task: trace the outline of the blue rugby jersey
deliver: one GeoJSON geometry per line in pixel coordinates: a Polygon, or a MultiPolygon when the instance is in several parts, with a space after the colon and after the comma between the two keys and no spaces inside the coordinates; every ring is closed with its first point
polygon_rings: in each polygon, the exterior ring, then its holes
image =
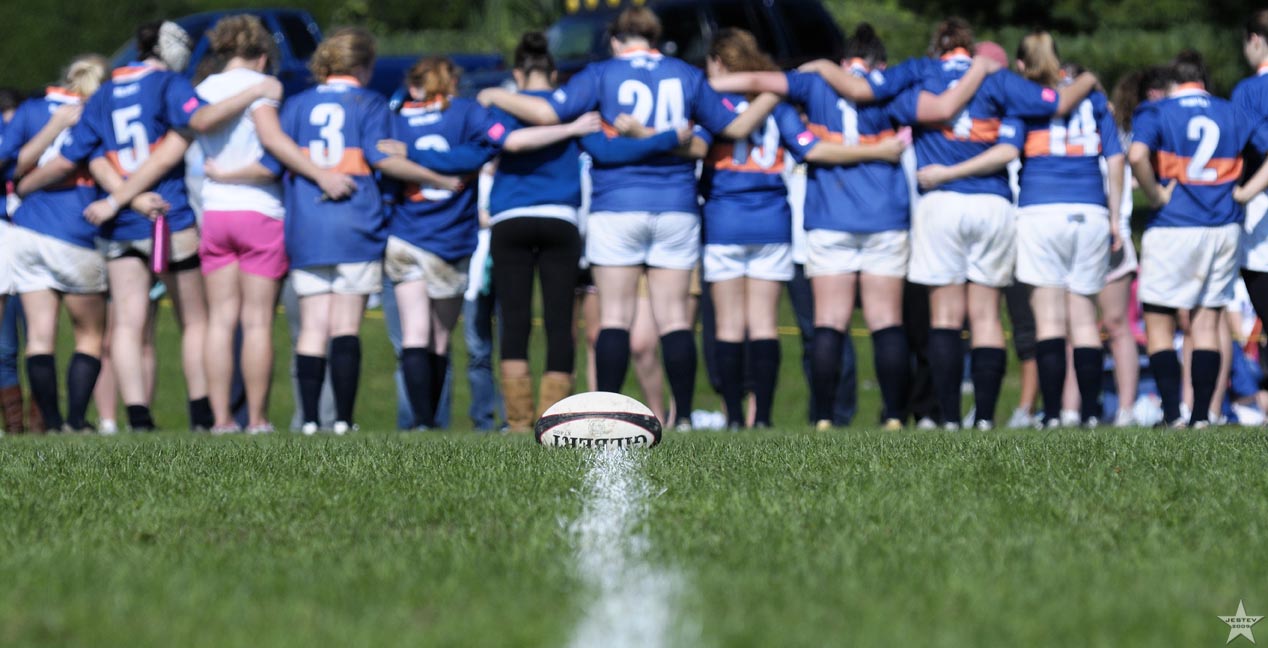
{"type": "MultiPolygon", "coordinates": [[[[1240,81],[1234,89],[1231,98],[1232,102],[1244,111],[1258,124],[1268,121],[1268,64],[1260,67],[1255,76],[1240,81]]],[[[1268,150],[1268,129],[1256,129],[1251,141],[1254,149],[1246,152],[1255,154],[1247,157],[1247,162],[1256,169],[1268,150]]]]}
{"type": "MultiPolygon", "coordinates": [[[[94,248],[98,229],[83,217],[82,212],[99,194],[85,163],[79,163],[73,175],[58,183],[28,195],[12,217],[15,224],[81,247],[94,248]]],[[[0,151],[0,160],[16,160],[20,151],[49,121],[53,112],[63,106],[80,104],[82,98],[59,87],[50,87],[43,98],[31,99],[22,103],[5,129],[0,151]]],[[[59,135],[40,157],[41,164],[58,156],[71,137],[72,129],[66,129],[59,135]]]]}
{"type": "Polygon", "coordinates": [[[1263,126],[1232,102],[1208,94],[1200,84],[1182,84],[1166,98],[1142,106],[1133,118],[1133,143],[1142,143],[1151,150],[1153,167],[1158,182],[1164,186],[1175,180],[1177,184],[1168,203],[1149,220],[1146,227],[1211,227],[1242,222],[1245,210],[1231,198],[1234,185],[1239,181],[1243,170],[1242,150],[1263,126]]]}
{"type": "MultiPolygon", "coordinates": [[[[70,140],[62,147],[61,155],[71,162],[80,163],[96,157],[105,157],[120,175],[126,178],[142,166],[150,154],[171,131],[187,128],[194,113],[205,104],[185,78],[172,71],[136,62],[113,71],[111,80],[101,86],[87,103],[79,122],[72,130],[70,140]]],[[[186,195],[184,161],[178,163],[151,189],[171,205],[166,217],[173,232],[195,226],[195,215],[186,195]]],[[[101,227],[102,236],[114,240],[143,240],[151,237],[152,225],[148,217],[124,206],[116,217],[101,227]]]]}
{"type": "MultiPolygon", "coordinates": [[[[623,53],[609,60],[590,64],[552,94],[550,101],[561,121],[569,121],[590,110],[598,110],[606,123],[613,123],[619,114],[628,113],[655,131],[675,130],[692,120],[713,134],[723,131],[734,117],[733,107],[709,86],[702,71],[682,61],[651,50],[636,50],[623,53]]],[[[698,213],[695,161],[668,154],[651,158],[641,163],[617,166],[596,166],[592,171],[593,188],[591,210],[623,212],[677,212],[698,213]]]]}
{"type": "MultiPolygon", "coordinates": [[[[704,240],[706,244],[744,245],[792,242],[791,210],[787,201],[787,189],[783,177],[788,154],[800,163],[808,151],[818,143],[818,139],[802,122],[796,110],[782,102],[765,121],[764,125],[742,141],[721,139],[713,141],[706,158],[700,184],[701,193],[704,198],[704,240]]],[[[738,95],[725,95],[742,112],[747,106],[745,97],[738,95]]],[[[707,141],[713,138],[706,133],[707,141]]]]}
{"type": "Polygon", "coordinates": [[[1101,92],[1094,92],[1067,116],[1024,120],[1024,145],[1022,149],[1022,166],[1019,177],[1020,189],[1019,206],[1060,203],[1074,203],[1107,206],[1107,198],[1100,160],[1123,153],[1122,142],[1107,98],[1101,92]]]}
{"type": "MultiPolygon", "coordinates": [[[[879,161],[871,161],[847,166],[827,166],[811,165],[808,171],[805,204],[805,228],[864,233],[907,229],[909,225],[910,199],[907,182],[900,165],[879,161]]],[[[825,141],[849,145],[873,144],[895,135],[892,102],[885,102],[857,105],[841,97],[819,75],[791,72],[787,74],[790,99],[804,106],[812,132],[825,141]]],[[[851,72],[862,76],[865,70],[856,63],[851,65],[851,72]]]]}
{"type": "Polygon", "coordinates": [[[912,87],[918,87],[929,74],[931,70],[936,70],[939,62],[928,56],[908,59],[897,65],[889,67],[884,70],[872,70],[864,76],[871,88],[876,101],[883,101],[893,99],[912,87]]]}
{"type": "Polygon", "coordinates": [[[285,225],[286,246],[292,267],[301,268],[381,260],[386,246],[387,227],[382,197],[371,166],[387,157],[375,148],[380,140],[388,139],[390,132],[390,113],[385,99],[376,92],[362,88],[357,80],[351,77],[331,76],[323,83],[291,98],[284,104],[280,117],[282,128],[317,166],[347,174],[355,179],[357,189],[349,198],[337,201],[327,199],[319,186],[298,174],[288,173],[284,181],[286,214],[285,225]]]}
{"type": "MultiPolygon", "coordinates": [[[[1024,79],[1008,71],[999,71],[987,76],[973,98],[954,120],[939,128],[920,125],[914,129],[914,146],[919,168],[934,164],[949,166],[971,159],[1001,142],[1016,144],[1021,149],[1019,121],[1004,123],[1004,117],[1026,118],[1049,117],[1056,113],[1058,105],[1058,92],[1024,79]]],[[[936,94],[944,93],[965,74],[971,65],[972,59],[965,50],[957,50],[942,57],[940,65],[928,66],[922,86],[910,88],[895,100],[895,114],[902,122],[917,125],[916,108],[920,89],[936,94]]],[[[1012,201],[1013,196],[1005,169],[994,174],[959,179],[941,186],[936,190],[972,194],[994,194],[1012,201]]]]}
{"type": "MultiPolygon", "coordinates": [[[[477,247],[479,226],[477,201],[478,197],[477,183],[469,182],[458,192],[406,184],[392,208],[388,230],[390,234],[449,261],[456,261],[473,253],[477,247]]],[[[478,146],[487,140],[486,130],[491,128],[489,112],[475,102],[461,98],[450,98],[448,108],[439,100],[425,102],[413,101],[403,104],[392,120],[392,138],[406,142],[409,149],[440,154],[462,147],[478,146]]],[[[474,173],[497,152],[495,148],[487,147],[483,159],[472,159],[472,167],[456,171],[462,174],[474,173]]]]}

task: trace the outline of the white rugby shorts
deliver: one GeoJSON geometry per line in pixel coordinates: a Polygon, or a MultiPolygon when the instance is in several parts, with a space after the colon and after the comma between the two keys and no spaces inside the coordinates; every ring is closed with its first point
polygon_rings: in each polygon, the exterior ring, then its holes
{"type": "Polygon", "coordinates": [[[786,243],[742,245],[709,244],[704,247],[703,270],[704,281],[710,283],[725,281],[745,277],[763,280],[781,282],[791,280],[794,275],[791,244],[786,243]]]}
{"type": "Polygon", "coordinates": [[[296,294],[300,297],[328,294],[368,295],[380,293],[382,289],[382,269],[383,265],[381,261],[359,262],[291,269],[291,281],[296,294]]]}
{"type": "Polygon", "coordinates": [[[1241,245],[1241,266],[1249,270],[1260,272],[1268,272],[1268,217],[1268,193],[1260,193],[1251,200],[1245,207],[1244,234],[1241,245]]]}
{"type": "Polygon", "coordinates": [[[1173,308],[1188,309],[1197,307],[1222,308],[1232,301],[1238,271],[1242,225],[1237,223],[1215,227],[1154,227],[1147,230],[1142,239],[1139,288],[1138,295],[1141,303],[1173,308]]]}
{"type": "MultiPolygon", "coordinates": [[[[153,246],[153,240],[148,238],[143,240],[121,241],[102,239],[97,239],[98,250],[102,253],[108,262],[127,256],[139,256],[147,260],[151,257],[153,246]]],[[[171,263],[180,263],[198,255],[200,240],[199,230],[195,225],[185,229],[171,233],[170,238],[171,249],[169,258],[171,263]]]]}
{"type": "Polygon", "coordinates": [[[695,268],[701,256],[700,216],[683,212],[593,212],[588,217],[586,239],[586,257],[592,265],[607,266],[645,266],[657,268],[687,270],[695,268]]]}
{"type": "Polygon", "coordinates": [[[456,263],[452,264],[432,253],[395,236],[389,236],[387,243],[384,262],[384,271],[394,284],[418,281],[425,281],[428,297],[433,300],[448,299],[463,296],[468,286],[468,277],[470,257],[465,257],[456,263]]]}
{"type": "Polygon", "coordinates": [[[853,233],[822,229],[817,229],[806,232],[807,259],[805,270],[806,277],[827,276],[860,272],[873,275],[901,277],[907,275],[910,252],[909,233],[905,230],[896,230],[867,233],[853,233]]]}
{"type": "Polygon", "coordinates": [[[1097,294],[1104,287],[1109,267],[1111,240],[1108,208],[1097,205],[1063,203],[1028,206],[1017,210],[1017,254],[1016,277],[1019,282],[1035,286],[1063,288],[1073,293],[1088,296],[1097,294]]]}
{"type": "Polygon", "coordinates": [[[912,252],[909,277],[912,282],[932,286],[954,285],[969,282],[992,287],[1004,287],[1012,283],[1016,252],[1016,229],[1013,207],[1006,198],[989,194],[965,194],[936,190],[920,198],[913,217],[911,237],[912,252]]]}
{"type": "Polygon", "coordinates": [[[14,226],[5,245],[11,248],[12,272],[13,285],[18,293],[24,293],[48,290],[71,294],[85,294],[104,293],[107,288],[106,259],[98,249],[84,248],[38,232],[14,226]]]}
{"type": "Polygon", "coordinates": [[[0,217],[0,298],[14,293],[14,285],[12,273],[12,253],[14,242],[13,238],[16,227],[4,219],[0,217]]]}

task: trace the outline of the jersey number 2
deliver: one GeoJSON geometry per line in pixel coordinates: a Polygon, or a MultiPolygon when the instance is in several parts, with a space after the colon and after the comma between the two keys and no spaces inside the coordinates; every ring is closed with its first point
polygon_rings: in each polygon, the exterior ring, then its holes
{"type": "Polygon", "coordinates": [[[1187,131],[1188,140],[1198,142],[1196,152],[1191,158],[1186,170],[1186,175],[1190,180],[1202,182],[1215,182],[1219,176],[1218,170],[1207,167],[1214,156],[1221,133],[1219,125],[1209,117],[1203,116],[1195,116],[1188,122],[1187,131]]]}

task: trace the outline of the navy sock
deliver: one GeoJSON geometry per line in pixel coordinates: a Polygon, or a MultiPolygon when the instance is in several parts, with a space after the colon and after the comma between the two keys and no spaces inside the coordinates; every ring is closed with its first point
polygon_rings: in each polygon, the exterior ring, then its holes
{"type": "Polygon", "coordinates": [[[1193,386],[1194,398],[1191,424],[1208,421],[1211,402],[1218,377],[1221,359],[1219,351],[1211,350],[1193,350],[1191,373],[1193,386]]]}
{"type": "Polygon", "coordinates": [[[1178,356],[1174,350],[1168,349],[1150,355],[1150,368],[1154,375],[1162,405],[1164,417],[1164,424],[1169,424],[1180,418],[1181,386],[1181,374],[1178,356]]]}
{"type": "Polygon", "coordinates": [[[63,420],[59,411],[59,400],[56,365],[54,356],[50,354],[29,355],[26,359],[27,377],[33,397],[39,409],[45,424],[45,429],[51,432],[60,432],[63,425],[63,420]]]}
{"type": "Polygon", "coordinates": [[[430,426],[434,423],[434,412],[431,399],[432,381],[431,364],[431,354],[428,348],[414,347],[416,348],[403,348],[401,354],[401,366],[408,399],[413,415],[413,427],[430,426]]]}
{"type": "Polygon", "coordinates": [[[81,353],[75,353],[70,360],[67,376],[68,410],[67,421],[71,428],[78,430],[87,429],[86,412],[102,365],[98,358],[81,353]]]}
{"type": "Polygon", "coordinates": [[[744,373],[744,344],[739,342],[726,342],[719,340],[714,344],[714,354],[721,385],[721,389],[726,411],[728,425],[743,426],[745,421],[743,402],[744,387],[743,383],[744,373]]]}
{"type": "Polygon", "coordinates": [[[975,393],[975,416],[977,421],[985,421],[993,423],[995,410],[1006,369],[1007,356],[1004,348],[980,347],[972,349],[972,377],[975,393]]]}
{"type": "Polygon", "coordinates": [[[1100,347],[1078,347],[1073,350],[1073,364],[1081,400],[1081,417],[1084,422],[1101,415],[1101,395],[1103,375],[1104,350],[1100,347]]]}
{"type": "Polygon", "coordinates": [[[361,350],[359,337],[349,335],[332,338],[330,345],[330,371],[336,411],[336,420],[351,424],[353,420],[353,413],[359,381],[361,358],[361,350]]]}
{"type": "Polygon", "coordinates": [[[939,407],[941,418],[944,423],[960,424],[961,398],[961,382],[964,371],[964,357],[961,341],[961,329],[936,329],[930,329],[928,341],[928,360],[934,394],[939,407]]]}
{"type": "Polygon", "coordinates": [[[188,411],[190,423],[190,428],[194,430],[209,430],[215,425],[214,415],[211,409],[210,403],[208,397],[203,397],[196,399],[191,399],[188,403],[188,411]]]}
{"type": "Polygon", "coordinates": [[[596,369],[596,386],[598,391],[621,393],[630,360],[630,332],[624,329],[606,328],[600,331],[595,341],[596,369]]]}
{"type": "Polygon", "coordinates": [[[662,356],[671,392],[675,404],[676,416],[679,421],[690,420],[693,404],[698,361],[695,339],[691,331],[681,330],[668,333],[661,337],[662,356]]]}
{"type": "Polygon", "coordinates": [[[817,421],[832,420],[841,371],[842,348],[844,341],[844,333],[830,327],[815,327],[812,342],[812,386],[813,400],[816,411],[813,418],[817,421]]]}
{"type": "Polygon", "coordinates": [[[127,405],[126,409],[130,428],[134,431],[142,432],[155,430],[156,426],[148,406],[144,405],[127,405]]]}
{"type": "Polygon", "coordinates": [[[781,347],[778,339],[763,339],[750,342],[750,366],[754,377],[755,425],[769,427],[772,423],[773,397],[775,392],[781,361],[781,347]]]}
{"type": "Polygon", "coordinates": [[[436,418],[440,405],[449,368],[449,355],[445,354],[430,353],[431,373],[431,420],[425,423],[432,427],[436,426],[436,418]]]}
{"type": "Polygon", "coordinates": [[[320,399],[326,372],[326,359],[322,357],[296,354],[296,373],[300,394],[300,400],[303,416],[303,423],[320,424],[320,399]]]}
{"type": "Polygon", "coordinates": [[[1060,337],[1037,341],[1035,358],[1038,371],[1039,384],[1043,402],[1044,423],[1059,419],[1062,406],[1062,397],[1067,371],[1066,338],[1060,337]]]}
{"type": "Polygon", "coordinates": [[[883,418],[901,420],[905,418],[905,404],[910,378],[910,356],[906,333],[901,326],[894,326],[874,331],[871,335],[873,346],[875,369],[881,392],[884,407],[883,418]]]}

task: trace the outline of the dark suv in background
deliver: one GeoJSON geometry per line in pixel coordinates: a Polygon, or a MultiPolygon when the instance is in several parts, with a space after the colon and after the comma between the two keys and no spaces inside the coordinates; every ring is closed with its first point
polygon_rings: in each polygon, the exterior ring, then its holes
{"type": "Polygon", "coordinates": [[[569,13],[547,30],[551,51],[557,61],[561,76],[566,78],[590,62],[610,58],[608,26],[625,6],[646,5],[657,14],[663,24],[663,33],[659,49],[664,53],[703,67],[709,43],[720,28],[739,27],[752,32],[762,47],[782,68],[790,68],[810,60],[821,58],[839,58],[845,38],[834,20],[818,0],[623,0],[615,8],[609,0],[566,0],[565,9],[569,13]]]}

